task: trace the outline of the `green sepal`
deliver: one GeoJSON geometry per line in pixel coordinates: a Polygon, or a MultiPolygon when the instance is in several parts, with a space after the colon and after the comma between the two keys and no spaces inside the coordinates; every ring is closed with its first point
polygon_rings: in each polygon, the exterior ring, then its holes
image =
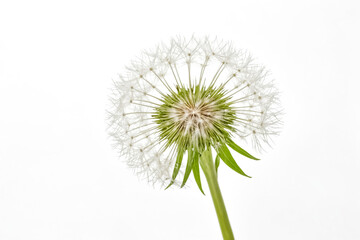
{"type": "Polygon", "coordinates": [[[178,150],[177,157],[173,172],[172,177],[172,179],[170,183],[165,189],[165,190],[169,188],[175,181],[175,179],[178,173],[181,166],[182,161],[184,153],[183,149],[179,148],[178,150]]]}
{"type": "Polygon", "coordinates": [[[199,165],[199,153],[197,152],[194,153],[193,168],[192,167],[193,171],[193,174],[196,182],[198,186],[200,191],[205,195],[203,190],[202,188],[200,176],[199,165]]]}
{"type": "Polygon", "coordinates": [[[191,148],[189,148],[188,151],[188,158],[187,165],[186,167],[184,176],[183,181],[181,185],[181,188],[185,185],[187,181],[193,167],[193,162],[194,164],[193,158],[194,160],[193,156],[193,152],[191,148]]]}
{"type": "Polygon", "coordinates": [[[227,140],[227,145],[237,152],[243,155],[244,156],[254,160],[261,160],[253,156],[243,149],[230,139],[227,140]]]}
{"type": "Polygon", "coordinates": [[[230,151],[226,145],[227,144],[222,144],[216,149],[218,153],[218,154],[220,157],[224,162],[226,164],[232,169],[242,175],[247,177],[252,178],[243,172],[243,171],[238,165],[231,154],[230,151]]]}
{"type": "Polygon", "coordinates": [[[220,163],[220,159],[219,154],[217,154],[215,160],[215,166],[216,174],[218,172],[218,168],[220,163]]]}

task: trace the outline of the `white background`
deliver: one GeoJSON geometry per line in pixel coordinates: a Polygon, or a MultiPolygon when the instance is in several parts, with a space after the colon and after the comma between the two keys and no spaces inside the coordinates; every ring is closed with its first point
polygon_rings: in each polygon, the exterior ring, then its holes
{"type": "Polygon", "coordinates": [[[198,36],[209,35],[233,41],[237,47],[247,49],[262,63],[270,69],[282,94],[281,100],[285,111],[283,132],[276,138],[273,148],[260,155],[260,162],[239,158],[238,163],[253,179],[247,179],[220,165],[219,179],[236,239],[257,240],[263,239],[350,240],[360,239],[360,166],[359,115],[360,13],[357,1],[249,1],[153,1],[1,1],[0,6],[0,240],[60,240],[163,239],[222,239],[210,195],[202,196],[194,184],[186,189],[163,190],[154,188],[137,178],[116,155],[106,134],[105,112],[112,77],[123,70],[125,65],[144,48],[149,48],[178,34],[188,36],[194,33],[198,36]]]}

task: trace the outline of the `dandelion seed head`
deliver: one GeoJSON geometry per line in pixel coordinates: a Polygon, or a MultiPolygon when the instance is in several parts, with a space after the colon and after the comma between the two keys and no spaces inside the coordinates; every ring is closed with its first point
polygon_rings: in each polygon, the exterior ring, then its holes
{"type": "MultiPolygon", "coordinates": [[[[277,135],[279,131],[281,110],[279,110],[278,92],[269,77],[268,71],[262,66],[255,63],[247,51],[235,49],[231,43],[208,38],[201,39],[193,37],[189,39],[179,37],[171,40],[169,44],[162,43],[152,51],[144,51],[141,56],[130,63],[126,68],[126,72],[115,80],[111,98],[111,107],[108,112],[109,133],[113,140],[115,146],[131,168],[142,177],[155,184],[166,185],[171,178],[177,156],[181,151],[186,155],[190,150],[200,153],[210,146],[215,148],[220,144],[226,142],[228,138],[236,138],[242,141],[249,140],[257,150],[262,150],[264,143],[269,144],[272,136],[277,135]]],[[[180,167],[179,175],[183,174],[184,166],[180,167]]],[[[180,183],[174,181],[175,185],[180,183]]]]}

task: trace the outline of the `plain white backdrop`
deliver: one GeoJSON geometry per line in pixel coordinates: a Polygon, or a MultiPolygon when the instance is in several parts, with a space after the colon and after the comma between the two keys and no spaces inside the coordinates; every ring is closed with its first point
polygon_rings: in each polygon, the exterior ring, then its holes
{"type": "Polygon", "coordinates": [[[176,35],[209,35],[232,41],[239,48],[248,49],[258,61],[270,68],[282,95],[281,100],[285,111],[283,132],[275,141],[273,148],[260,155],[262,161],[257,162],[239,158],[238,163],[253,179],[247,179],[220,165],[219,179],[236,239],[253,240],[273,239],[280,240],[360,240],[360,126],[359,102],[360,78],[360,7],[358,1],[278,1],[189,1],[0,1],[0,240],[68,240],[163,239],[210,240],[222,239],[209,191],[205,187],[206,196],[201,195],[194,183],[186,189],[159,190],[138,179],[117,156],[106,133],[105,112],[112,77],[123,70],[125,65],[143,49],[149,48],[176,35]]]}

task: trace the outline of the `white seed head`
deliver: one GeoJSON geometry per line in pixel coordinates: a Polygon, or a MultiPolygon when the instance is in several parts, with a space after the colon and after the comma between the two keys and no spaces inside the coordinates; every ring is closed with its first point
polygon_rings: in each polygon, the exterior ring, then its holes
{"type": "Polygon", "coordinates": [[[194,151],[200,153],[209,146],[216,148],[219,144],[226,142],[228,138],[239,138],[243,141],[249,139],[257,150],[262,149],[263,143],[269,144],[272,135],[278,135],[280,123],[279,116],[281,112],[278,105],[278,92],[268,77],[268,73],[265,68],[254,63],[250,55],[245,51],[236,50],[230,43],[214,40],[208,38],[200,39],[193,37],[188,40],[180,37],[171,40],[169,44],[161,44],[152,51],[146,51],[126,68],[127,72],[114,81],[114,86],[111,98],[111,108],[108,112],[109,132],[114,141],[114,145],[126,159],[129,166],[150,182],[164,184],[169,183],[177,156],[179,152],[194,151]]]}

